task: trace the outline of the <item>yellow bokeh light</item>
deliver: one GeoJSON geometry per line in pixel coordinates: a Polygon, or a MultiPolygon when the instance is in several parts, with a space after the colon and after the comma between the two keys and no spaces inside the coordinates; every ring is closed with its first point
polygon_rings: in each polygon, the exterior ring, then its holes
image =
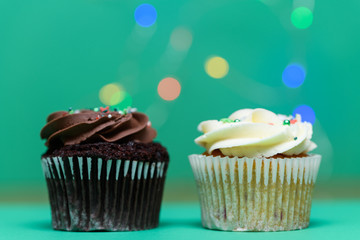
{"type": "Polygon", "coordinates": [[[217,79],[225,77],[228,74],[229,68],[228,62],[223,58],[218,56],[216,56],[208,59],[205,64],[205,70],[208,75],[214,78],[218,78],[217,79]]]}
{"type": "Polygon", "coordinates": [[[113,106],[119,104],[125,97],[125,92],[122,87],[119,84],[113,83],[109,84],[108,84],[102,87],[99,93],[99,97],[101,102],[105,105],[109,106],[113,106]]]}

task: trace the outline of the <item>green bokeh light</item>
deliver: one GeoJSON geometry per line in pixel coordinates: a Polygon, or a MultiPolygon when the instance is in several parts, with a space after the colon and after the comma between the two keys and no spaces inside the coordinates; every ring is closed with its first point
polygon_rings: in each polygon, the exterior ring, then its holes
{"type": "Polygon", "coordinates": [[[112,107],[114,107],[120,109],[118,110],[122,110],[128,107],[131,107],[133,102],[132,96],[127,92],[122,93],[124,94],[123,98],[120,103],[117,104],[112,107]]]}
{"type": "Polygon", "coordinates": [[[294,9],[291,15],[291,20],[293,24],[296,28],[302,29],[306,29],[307,28],[312,24],[313,20],[313,14],[311,10],[305,7],[301,7],[294,9]]]}

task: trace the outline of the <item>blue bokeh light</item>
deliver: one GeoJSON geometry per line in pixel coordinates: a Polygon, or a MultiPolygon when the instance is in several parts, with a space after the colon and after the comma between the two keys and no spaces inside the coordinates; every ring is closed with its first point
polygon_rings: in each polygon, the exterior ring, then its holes
{"type": "Polygon", "coordinates": [[[296,108],[295,108],[293,112],[293,114],[294,118],[296,114],[300,114],[302,119],[302,121],[307,122],[311,122],[309,123],[314,124],[315,120],[316,119],[314,110],[309,106],[305,105],[301,105],[296,108]]]}
{"type": "Polygon", "coordinates": [[[134,15],[136,23],[142,27],[149,27],[153,25],[156,22],[157,16],[156,8],[149,4],[140,4],[136,9],[134,15]]]}
{"type": "Polygon", "coordinates": [[[302,85],[305,79],[306,74],[305,71],[305,70],[301,65],[297,64],[289,64],[284,70],[282,75],[282,79],[284,83],[287,87],[294,88],[296,88],[302,85]]]}

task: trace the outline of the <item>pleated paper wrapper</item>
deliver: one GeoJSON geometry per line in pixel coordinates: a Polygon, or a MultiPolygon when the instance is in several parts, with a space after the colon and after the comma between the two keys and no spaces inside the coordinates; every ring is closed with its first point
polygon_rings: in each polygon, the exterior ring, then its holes
{"type": "Polygon", "coordinates": [[[202,216],[202,223],[205,228],[229,231],[282,231],[308,228],[311,208],[312,193],[322,156],[316,154],[305,157],[291,158],[256,158],[218,157],[193,154],[189,156],[199,194],[202,216]]]}
{"type": "Polygon", "coordinates": [[[48,188],[52,217],[52,224],[54,229],[70,231],[131,231],[149,229],[157,227],[159,222],[159,215],[165,178],[168,162],[124,160],[102,160],[101,158],[83,157],[48,157],[41,160],[48,188]]]}

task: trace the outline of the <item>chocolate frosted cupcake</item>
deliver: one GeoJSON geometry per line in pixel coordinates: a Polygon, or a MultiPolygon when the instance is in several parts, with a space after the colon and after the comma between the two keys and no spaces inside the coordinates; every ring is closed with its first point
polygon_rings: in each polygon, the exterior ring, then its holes
{"type": "Polygon", "coordinates": [[[265,109],[243,109],[234,113],[228,118],[218,120],[211,120],[200,123],[199,128],[204,134],[196,139],[196,143],[206,148],[206,152],[202,154],[194,154],[189,156],[190,161],[197,184],[201,203],[202,219],[203,226],[207,228],[229,231],[280,231],[306,228],[309,223],[313,187],[315,183],[321,159],[320,155],[307,153],[315,148],[316,144],[311,141],[312,133],[312,124],[305,122],[301,122],[301,116],[297,114],[295,118],[282,115],[277,115],[265,109]]]}
{"type": "Polygon", "coordinates": [[[65,111],[56,112],[48,116],[47,123],[41,131],[41,138],[46,140],[47,151],[42,157],[42,164],[47,183],[51,207],[53,228],[57,230],[78,231],[131,231],[148,229],[157,227],[159,222],[159,215],[165,178],[169,160],[168,151],[161,145],[152,141],[156,136],[156,132],[150,125],[148,117],[142,113],[131,111],[126,112],[110,111],[108,107],[97,111],[87,110],[65,112],[65,111]]]}

